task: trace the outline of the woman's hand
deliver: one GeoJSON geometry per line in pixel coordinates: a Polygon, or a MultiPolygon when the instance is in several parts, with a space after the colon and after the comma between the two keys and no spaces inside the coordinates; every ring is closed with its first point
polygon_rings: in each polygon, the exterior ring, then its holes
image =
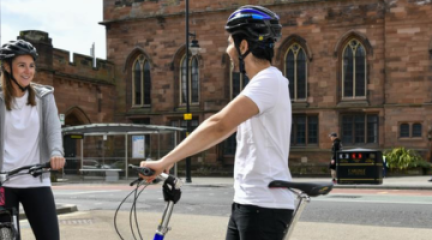
{"type": "Polygon", "coordinates": [[[51,157],[50,161],[50,165],[52,170],[58,170],[63,168],[65,164],[65,158],[61,156],[55,156],[51,157]]]}

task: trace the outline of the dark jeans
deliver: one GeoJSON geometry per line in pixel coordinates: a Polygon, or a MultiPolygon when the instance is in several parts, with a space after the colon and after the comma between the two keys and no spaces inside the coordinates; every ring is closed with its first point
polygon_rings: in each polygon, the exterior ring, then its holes
{"type": "Polygon", "coordinates": [[[285,209],[275,209],[263,208],[251,205],[244,205],[233,203],[231,215],[226,236],[226,240],[282,240],[288,229],[288,225],[292,218],[293,210],[285,209]]]}
{"type": "MultiPolygon", "coordinates": [[[[59,227],[53,193],[50,187],[41,187],[20,189],[16,188],[9,188],[5,187],[5,208],[10,208],[14,207],[18,212],[19,208],[19,202],[21,202],[36,239],[39,240],[59,240],[60,238],[59,227]]],[[[0,218],[0,222],[6,221],[10,221],[10,218],[0,218]]]]}

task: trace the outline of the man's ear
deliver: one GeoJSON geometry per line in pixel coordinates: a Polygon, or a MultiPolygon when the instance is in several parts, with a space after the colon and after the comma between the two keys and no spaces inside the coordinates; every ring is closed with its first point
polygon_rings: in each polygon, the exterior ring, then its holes
{"type": "Polygon", "coordinates": [[[248,48],[248,42],[244,39],[243,39],[240,44],[240,50],[243,55],[247,50],[248,48]]]}

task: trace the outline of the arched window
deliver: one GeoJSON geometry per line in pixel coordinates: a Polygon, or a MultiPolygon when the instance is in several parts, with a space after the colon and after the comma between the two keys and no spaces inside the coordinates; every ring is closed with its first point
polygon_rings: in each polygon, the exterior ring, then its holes
{"type": "Polygon", "coordinates": [[[133,100],[133,106],[137,107],[148,106],[151,104],[151,82],[150,65],[149,61],[145,59],[143,55],[140,55],[134,63],[133,66],[133,72],[132,76],[133,82],[132,87],[133,85],[133,92],[132,96],[133,100]]]}
{"type": "Polygon", "coordinates": [[[404,123],[400,125],[399,137],[403,138],[407,138],[410,137],[410,128],[409,124],[405,123],[404,123]]]}
{"type": "Polygon", "coordinates": [[[187,93],[187,82],[185,81],[189,81],[189,103],[199,103],[199,63],[197,58],[193,56],[190,60],[189,65],[189,75],[190,76],[186,77],[186,66],[185,55],[181,61],[181,75],[180,73],[181,78],[181,82],[180,101],[182,104],[186,103],[187,93]]]}
{"type": "Polygon", "coordinates": [[[412,137],[422,137],[422,124],[420,123],[414,123],[412,127],[412,137]]]}
{"type": "Polygon", "coordinates": [[[367,67],[366,62],[366,53],[365,48],[357,39],[353,39],[348,42],[343,51],[342,58],[343,56],[342,67],[342,80],[343,98],[345,99],[366,98],[366,86],[367,82],[366,77],[366,71],[367,67]]]}
{"type": "Polygon", "coordinates": [[[306,101],[307,95],[307,60],[305,51],[298,43],[294,43],[289,47],[285,57],[285,75],[289,81],[289,86],[290,96],[293,101],[306,101]]]}
{"type": "Polygon", "coordinates": [[[233,65],[231,61],[231,69],[230,94],[230,98],[233,99],[239,94],[248,83],[249,82],[249,78],[246,75],[239,72],[234,72],[232,71],[234,66],[233,65]]]}

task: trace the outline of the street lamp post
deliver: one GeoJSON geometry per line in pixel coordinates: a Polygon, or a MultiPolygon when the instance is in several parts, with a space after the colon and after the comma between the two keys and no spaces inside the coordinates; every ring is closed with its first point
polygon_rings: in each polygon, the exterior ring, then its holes
{"type": "MultiPolygon", "coordinates": [[[[189,0],[186,0],[185,4],[186,4],[185,14],[186,26],[186,59],[185,57],[186,65],[186,77],[185,82],[186,80],[186,113],[184,117],[187,123],[186,128],[187,133],[186,134],[186,138],[190,134],[191,130],[191,125],[190,123],[192,119],[192,115],[190,112],[190,81],[191,77],[189,75],[189,52],[190,50],[193,56],[197,54],[199,50],[198,42],[196,39],[196,35],[189,32],[189,0]],[[190,46],[189,45],[189,35],[194,37],[190,46]]],[[[186,183],[192,183],[191,176],[191,157],[186,157],[186,183]]]]}

